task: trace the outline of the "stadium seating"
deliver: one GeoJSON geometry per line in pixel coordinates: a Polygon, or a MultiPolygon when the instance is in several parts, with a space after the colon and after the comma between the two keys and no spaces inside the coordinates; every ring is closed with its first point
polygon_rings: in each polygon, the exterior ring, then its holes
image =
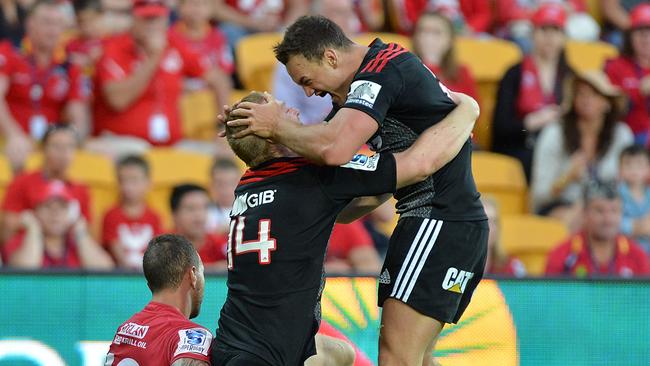
{"type": "Polygon", "coordinates": [[[569,63],[575,70],[585,72],[583,71],[601,70],[603,69],[605,61],[610,58],[616,57],[618,53],[617,49],[613,46],[607,43],[601,42],[588,42],[568,41],[566,45],[566,55],[569,63]]]}
{"type": "MultiPolygon", "coordinates": [[[[105,156],[80,150],[75,153],[74,160],[68,171],[68,176],[71,180],[85,184],[89,187],[91,199],[92,219],[92,229],[94,233],[99,233],[104,213],[116,202],[118,194],[113,162],[105,156]]],[[[35,153],[30,156],[26,163],[26,170],[29,171],[41,168],[43,158],[41,153],[35,153]]]]}
{"type": "Polygon", "coordinates": [[[410,38],[406,36],[394,33],[380,32],[375,33],[369,32],[371,33],[364,33],[360,35],[353,38],[356,43],[363,45],[368,45],[372,43],[376,38],[380,38],[383,42],[388,43],[396,43],[410,50],[412,49],[412,46],[410,38]]]}
{"type": "Polygon", "coordinates": [[[235,51],[237,64],[236,64],[238,75],[245,89],[261,91],[271,91],[273,73],[277,64],[272,47],[282,39],[282,33],[257,33],[246,37],[240,40],[236,47],[235,51]]]}
{"type": "Polygon", "coordinates": [[[456,57],[461,64],[467,65],[477,82],[481,107],[481,113],[474,131],[475,141],[484,149],[490,149],[491,130],[492,118],[496,97],[499,82],[509,67],[518,62],[522,56],[521,51],[514,43],[496,39],[482,39],[459,37],[456,42],[456,57]]]}
{"type": "Polygon", "coordinates": [[[215,125],[218,108],[215,101],[215,97],[214,93],[208,90],[202,90],[184,94],[180,101],[180,110],[182,122],[183,136],[187,138],[201,140],[208,140],[214,137],[216,129],[215,125]]]}
{"type": "Polygon", "coordinates": [[[568,235],[568,231],[562,222],[555,219],[531,215],[511,215],[501,217],[501,243],[508,254],[521,260],[524,264],[529,275],[542,275],[545,269],[547,254],[568,235]]]}
{"type": "Polygon", "coordinates": [[[0,200],[3,200],[6,188],[11,181],[13,176],[10,164],[8,160],[4,155],[0,155],[0,200]]]}
{"type": "Polygon", "coordinates": [[[209,172],[212,161],[211,157],[201,154],[168,148],[153,148],[144,155],[151,167],[152,180],[153,186],[148,198],[148,202],[153,209],[161,215],[165,227],[171,228],[171,215],[169,205],[169,196],[173,187],[178,184],[187,183],[194,183],[206,187],[209,181],[209,172]]]}
{"type": "Polygon", "coordinates": [[[494,197],[497,201],[499,205],[501,214],[522,214],[527,212],[527,185],[523,169],[519,161],[511,157],[495,153],[478,151],[473,153],[472,166],[473,174],[479,190],[483,194],[488,194],[494,197]]]}

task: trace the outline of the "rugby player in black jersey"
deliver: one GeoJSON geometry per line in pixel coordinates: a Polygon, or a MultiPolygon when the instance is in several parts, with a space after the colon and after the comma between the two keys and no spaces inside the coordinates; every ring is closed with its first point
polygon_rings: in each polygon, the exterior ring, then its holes
{"type": "MultiPolygon", "coordinates": [[[[280,143],[312,161],[333,165],[345,164],[366,141],[377,152],[399,152],[411,146],[419,135],[429,127],[437,124],[456,107],[455,97],[415,55],[395,43],[386,44],[378,39],[367,46],[357,44],[348,39],[338,26],[324,17],[308,16],[299,19],[287,29],[283,39],[275,48],[276,58],[284,64],[293,80],[302,87],[308,96],[330,94],[335,105],[326,123],[297,127],[283,114],[282,105],[275,101],[262,105],[243,102],[235,112],[245,118],[230,122],[230,126],[247,126],[236,137],[252,134],[280,143]]],[[[471,172],[471,143],[468,139],[458,155],[449,163],[424,181],[400,189],[395,193],[397,213],[401,216],[391,238],[386,259],[379,280],[379,306],[383,306],[379,356],[379,365],[433,365],[431,354],[444,323],[456,323],[468,305],[472,294],[482,277],[487,248],[488,224],[471,172]]]]}
{"type": "MultiPolygon", "coordinates": [[[[284,147],[253,135],[237,139],[231,137],[242,128],[226,127],[228,141],[234,151],[250,168],[243,176],[235,192],[236,197],[232,210],[227,256],[228,262],[228,295],[221,312],[212,351],[212,366],[253,365],[298,366],[315,353],[314,340],[320,318],[320,298],[324,283],[323,263],[328,240],[336,218],[355,197],[387,193],[422,180],[449,162],[460,151],[469,135],[479,111],[476,103],[470,97],[460,96],[462,103],[443,122],[423,133],[410,149],[400,153],[382,153],[371,156],[359,155],[341,167],[315,165],[284,147]]],[[[251,103],[265,103],[265,96],[254,92],[243,101],[251,103]]],[[[349,219],[363,213],[353,206],[345,215],[349,219]]],[[[286,117],[298,124],[297,116],[285,110],[286,117]]]]}

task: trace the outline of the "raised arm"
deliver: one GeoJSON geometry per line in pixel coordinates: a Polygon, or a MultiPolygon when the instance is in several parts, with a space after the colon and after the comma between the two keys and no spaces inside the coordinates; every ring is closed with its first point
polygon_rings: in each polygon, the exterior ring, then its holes
{"type": "Polygon", "coordinates": [[[469,138],[475,122],[479,115],[479,107],[475,100],[465,94],[454,93],[458,106],[439,123],[429,128],[421,134],[413,145],[403,152],[395,154],[397,166],[397,189],[406,186],[422,181],[451,161],[460,151],[469,138]]]}

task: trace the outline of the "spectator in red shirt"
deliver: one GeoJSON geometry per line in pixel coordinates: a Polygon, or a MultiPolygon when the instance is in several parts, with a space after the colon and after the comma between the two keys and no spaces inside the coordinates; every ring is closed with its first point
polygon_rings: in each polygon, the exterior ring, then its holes
{"type": "Polygon", "coordinates": [[[356,221],[348,224],[337,224],[335,225],[330,238],[325,261],[325,268],[326,272],[339,274],[352,273],[379,274],[381,267],[379,255],[374,247],[373,242],[368,232],[363,225],[361,221],[356,221]]]}
{"type": "Polygon", "coordinates": [[[564,29],[566,21],[566,12],[560,4],[546,4],[538,9],[532,19],[535,28],[533,32],[533,51],[519,63],[507,70],[499,85],[493,119],[492,138],[493,151],[520,159],[529,180],[532,166],[533,149],[540,131],[547,125],[559,120],[561,111],[559,106],[562,100],[565,80],[574,73],[569,66],[564,55],[564,50],[566,39],[564,29]]]}
{"type": "Polygon", "coordinates": [[[145,253],[142,265],[147,284],[152,293],[152,299],[142,310],[132,316],[118,327],[106,357],[105,365],[111,366],[136,365],[210,366],[210,348],[213,336],[207,329],[189,320],[198,316],[200,312],[205,288],[204,267],[192,244],[182,237],[173,235],[163,235],[151,240],[145,253]]]}
{"type": "MultiPolygon", "coordinates": [[[[178,7],[179,19],[170,30],[170,34],[172,38],[176,38],[181,42],[185,42],[193,52],[207,57],[210,63],[210,66],[218,69],[225,74],[229,75],[234,72],[234,65],[232,51],[224,35],[220,29],[210,24],[212,3],[208,0],[181,0],[178,7]]],[[[205,88],[205,84],[202,80],[193,78],[188,80],[185,84],[187,90],[196,90],[205,88]]]]}
{"type": "Polygon", "coordinates": [[[208,230],[213,233],[220,234],[227,234],[229,230],[230,220],[230,213],[235,197],[234,192],[243,173],[232,159],[220,158],[213,163],[211,170],[211,179],[209,189],[211,201],[208,213],[208,230]]]}
{"type": "Polygon", "coordinates": [[[594,182],[585,186],[584,197],[584,207],[582,231],[569,238],[549,253],[546,270],[546,275],[566,275],[579,277],[596,276],[618,276],[625,277],[650,275],[650,261],[642,248],[620,233],[620,225],[622,218],[622,206],[615,183],[602,183],[594,182]]]}
{"type": "Polygon", "coordinates": [[[216,19],[220,22],[220,26],[226,35],[230,45],[234,48],[240,39],[247,35],[258,32],[272,32],[279,31],[292,23],[299,17],[307,13],[309,4],[308,0],[215,0],[213,3],[216,19]]]}
{"type": "Polygon", "coordinates": [[[171,194],[170,203],[173,218],[175,233],[184,236],[190,240],[193,244],[207,268],[215,270],[227,270],[227,265],[226,261],[227,239],[226,235],[219,236],[209,233],[207,229],[208,208],[210,201],[209,195],[205,189],[199,186],[192,184],[183,184],[174,187],[171,194]]]}
{"type": "Polygon", "coordinates": [[[75,200],[63,181],[52,181],[37,191],[34,211],[24,211],[21,215],[21,223],[24,231],[17,234],[5,244],[4,250],[7,261],[9,265],[16,268],[33,269],[55,267],[109,270],[113,268],[113,263],[110,257],[93,239],[88,231],[86,221],[82,218],[72,219],[69,213],[70,204],[75,200]]]}
{"type": "Polygon", "coordinates": [[[7,42],[0,46],[0,130],[6,141],[6,153],[14,168],[20,169],[28,155],[33,149],[35,140],[40,140],[49,124],[65,121],[75,126],[83,137],[87,129],[88,119],[86,104],[87,89],[80,69],[68,62],[63,55],[56,53],[64,28],[64,15],[60,5],[52,0],[37,0],[28,11],[26,26],[26,37],[23,48],[15,51],[7,42]]]}
{"type": "Polygon", "coordinates": [[[66,52],[72,63],[80,67],[86,76],[91,76],[94,69],[94,65],[99,59],[102,53],[102,38],[105,32],[104,25],[102,18],[101,5],[99,0],[77,0],[73,3],[76,16],[78,35],[66,43],[66,52]]]}
{"type": "Polygon", "coordinates": [[[146,198],[151,186],[149,164],[139,156],[126,156],[117,163],[116,172],[119,185],[120,197],[118,204],[109,210],[104,217],[102,229],[102,243],[112,254],[116,261],[118,266],[125,268],[141,269],[142,263],[142,257],[145,251],[147,244],[153,237],[162,233],[162,228],[160,216],[146,204],[146,198]]]}
{"type": "Polygon", "coordinates": [[[650,4],[642,4],[634,8],[630,16],[630,27],[625,36],[625,44],[621,56],[607,62],[605,67],[605,71],[612,82],[623,90],[630,100],[628,113],[625,120],[632,130],[637,144],[648,145],[650,133],[650,4]]]}
{"type": "Polygon", "coordinates": [[[478,100],[478,95],[476,83],[471,73],[466,65],[459,64],[455,57],[454,45],[456,34],[453,25],[449,19],[441,13],[435,12],[424,12],[416,22],[413,39],[414,52],[421,58],[423,62],[440,80],[445,86],[454,91],[466,94],[478,100]]]}
{"type": "Polygon", "coordinates": [[[20,213],[26,210],[33,210],[36,206],[39,194],[50,181],[59,180],[64,182],[74,198],[74,202],[69,206],[71,218],[83,215],[86,221],[90,221],[90,196],[86,186],[67,179],[67,171],[72,161],[77,144],[77,136],[74,130],[69,125],[51,125],[46,132],[42,140],[43,152],[43,163],[41,169],[16,176],[8,187],[2,204],[3,218],[3,238],[7,239],[12,236],[21,225],[20,213]]]}
{"type": "Polygon", "coordinates": [[[522,277],[526,276],[526,270],[524,265],[520,260],[508,256],[501,245],[500,238],[500,219],[498,203],[492,198],[488,196],[482,196],[481,198],[488,220],[489,227],[488,248],[486,261],[485,272],[491,274],[496,274],[505,276],[522,277]]]}
{"type": "Polygon", "coordinates": [[[178,105],[184,76],[202,78],[216,94],[218,107],[228,102],[230,87],[229,79],[216,68],[211,68],[208,59],[191,51],[186,43],[168,34],[168,20],[169,10],[161,0],[136,0],[133,7],[134,22],[131,32],[111,38],[104,44],[104,53],[97,66],[94,80],[95,96],[93,109],[94,117],[94,134],[99,137],[87,145],[89,149],[114,156],[142,153],[152,145],[174,145],[183,139],[178,105]]]}

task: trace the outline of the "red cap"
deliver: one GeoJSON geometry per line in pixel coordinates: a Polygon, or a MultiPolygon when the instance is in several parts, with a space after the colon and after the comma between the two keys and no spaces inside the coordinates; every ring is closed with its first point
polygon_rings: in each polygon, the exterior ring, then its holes
{"type": "Polygon", "coordinates": [[[650,4],[641,4],[634,7],[630,13],[630,21],[632,29],[637,28],[650,27],[650,4]]]}
{"type": "Polygon", "coordinates": [[[133,7],[133,14],[138,17],[166,17],[169,13],[169,9],[166,5],[162,0],[134,0],[133,7]]]}
{"type": "Polygon", "coordinates": [[[60,199],[66,202],[70,202],[74,200],[74,198],[69,190],[66,186],[64,182],[59,180],[55,180],[48,183],[39,193],[36,198],[36,205],[39,205],[53,199],[60,199]]]}
{"type": "Polygon", "coordinates": [[[564,6],[559,4],[549,3],[550,4],[545,4],[539,7],[532,17],[532,22],[535,27],[554,26],[552,27],[564,28],[566,23],[567,15],[564,6]]]}

